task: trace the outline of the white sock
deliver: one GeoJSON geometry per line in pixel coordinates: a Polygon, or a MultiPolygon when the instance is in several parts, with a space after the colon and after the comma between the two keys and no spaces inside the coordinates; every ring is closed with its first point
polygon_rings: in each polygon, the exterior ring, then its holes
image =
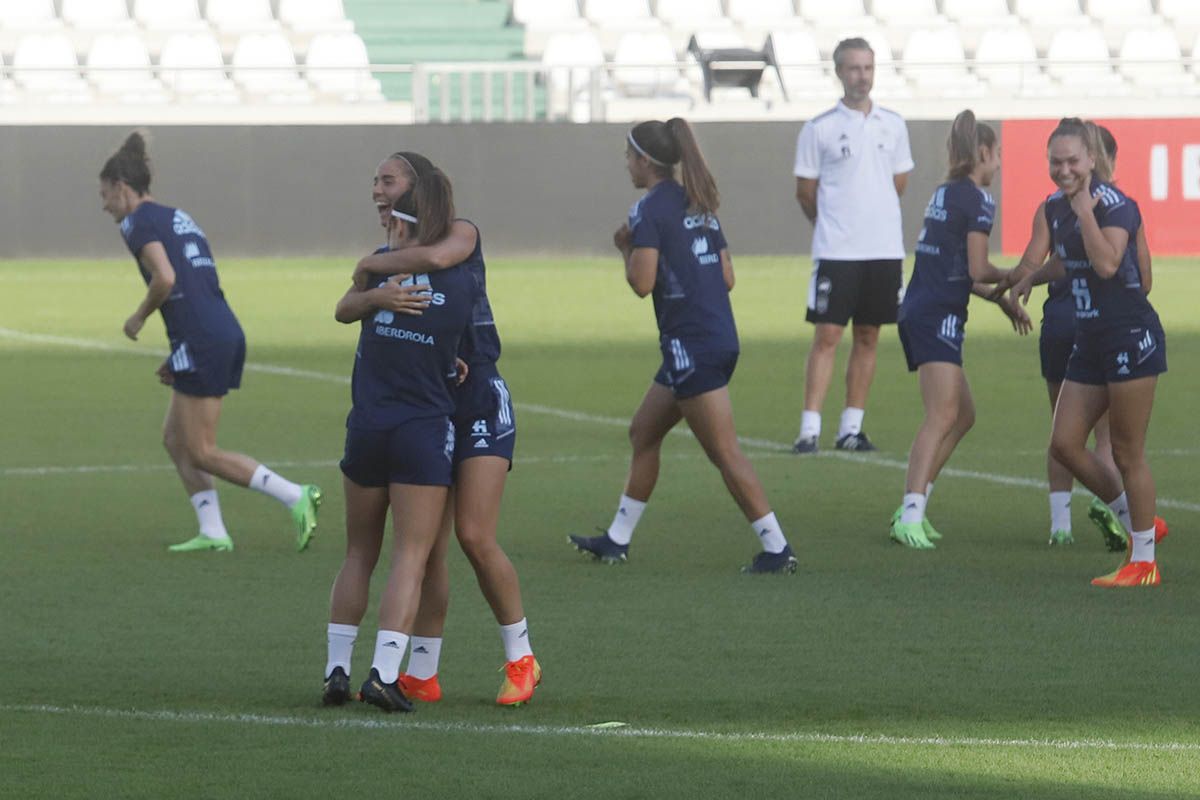
{"type": "Polygon", "coordinates": [[[1132,530],[1132,525],[1126,493],[1122,492],[1118,497],[1108,504],[1109,508],[1115,513],[1127,531],[1132,530]]]}
{"type": "Polygon", "coordinates": [[[377,634],[377,639],[372,667],[377,670],[382,681],[386,684],[392,684],[397,681],[401,662],[407,649],[409,636],[401,632],[380,629],[377,634]]]}
{"type": "Polygon", "coordinates": [[[264,465],[260,464],[252,476],[249,487],[278,500],[290,508],[301,499],[303,492],[301,486],[289,481],[271,470],[264,465]]]}
{"type": "Polygon", "coordinates": [[[505,652],[505,658],[507,662],[516,661],[526,656],[533,655],[529,640],[527,620],[523,617],[521,620],[510,625],[500,625],[500,631],[505,652]]]}
{"type": "Polygon", "coordinates": [[[821,432],[821,417],[819,412],[804,410],[802,414],[800,432],[799,434],[800,438],[808,438],[819,437],[821,432]]]}
{"type": "Polygon", "coordinates": [[[646,502],[636,500],[622,494],[619,502],[617,511],[612,522],[607,531],[608,537],[617,544],[626,545],[630,543],[633,532],[647,504],[646,502]]]}
{"type": "Polygon", "coordinates": [[[228,534],[223,522],[217,493],[215,489],[202,491],[192,495],[190,499],[198,519],[200,534],[208,538],[219,539],[227,538],[228,534]]]}
{"type": "Polygon", "coordinates": [[[1050,491],[1049,496],[1049,501],[1051,520],[1051,532],[1058,531],[1072,531],[1071,509],[1072,491],[1050,491]]]}
{"type": "Polygon", "coordinates": [[[1155,531],[1152,526],[1149,530],[1131,533],[1132,550],[1130,558],[1131,562],[1151,562],[1155,560],[1155,543],[1154,539],[1155,531]]]}
{"type": "Polygon", "coordinates": [[[774,513],[771,512],[752,523],[752,528],[760,540],[765,551],[772,553],[781,553],[788,544],[774,513]]]}
{"type": "Polygon", "coordinates": [[[329,676],[336,667],[341,667],[348,677],[350,674],[352,650],[357,636],[358,626],[333,623],[329,623],[327,630],[327,648],[328,656],[325,671],[325,677],[329,676]]]}
{"type": "Polygon", "coordinates": [[[839,439],[846,435],[857,434],[861,432],[865,409],[848,407],[843,410],[841,417],[838,436],[839,439]]]}
{"type": "Polygon", "coordinates": [[[410,656],[406,670],[407,674],[413,677],[424,680],[431,678],[437,674],[443,637],[425,637],[413,635],[410,639],[410,656]]]}
{"type": "Polygon", "coordinates": [[[915,492],[917,493],[906,493],[903,498],[902,505],[901,523],[908,524],[921,523],[925,517],[926,497],[923,493],[915,492]]]}

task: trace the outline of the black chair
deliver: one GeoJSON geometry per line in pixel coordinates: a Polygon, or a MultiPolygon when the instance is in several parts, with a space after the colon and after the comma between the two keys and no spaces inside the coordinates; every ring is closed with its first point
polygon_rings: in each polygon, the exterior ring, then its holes
{"type": "Polygon", "coordinates": [[[757,98],[763,72],[768,66],[774,68],[780,80],[780,85],[785,101],[788,96],[770,43],[761,49],[743,48],[703,48],[694,34],[688,42],[688,52],[692,54],[701,67],[704,84],[705,99],[711,102],[711,92],[714,87],[737,87],[747,89],[752,97],[757,98]]]}

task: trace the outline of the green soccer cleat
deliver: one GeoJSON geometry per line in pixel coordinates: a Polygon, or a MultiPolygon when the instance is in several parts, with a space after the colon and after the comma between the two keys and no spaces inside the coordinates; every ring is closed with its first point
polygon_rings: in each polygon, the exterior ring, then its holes
{"type": "Polygon", "coordinates": [[[230,537],[214,538],[205,536],[201,534],[181,543],[168,546],[168,552],[177,552],[210,551],[229,552],[233,551],[233,543],[230,537]]]}
{"type": "Polygon", "coordinates": [[[302,496],[290,509],[296,529],[296,542],[298,551],[304,551],[308,546],[317,526],[317,514],[323,499],[323,494],[320,488],[315,485],[306,484],[302,486],[302,496]]]}
{"type": "MultiPolygon", "coordinates": [[[[940,540],[944,537],[932,526],[927,517],[922,520],[922,529],[926,539],[931,542],[940,540]]],[[[902,509],[897,509],[892,518],[892,526],[898,524],[902,514],[902,509]]]]}
{"type": "Polygon", "coordinates": [[[899,515],[895,515],[891,526],[890,537],[896,543],[915,549],[935,549],[935,545],[928,539],[925,533],[923,523],[904,523],[899,521],[899,515]]]}
{"type": "Polygon", "coordinates": [[[1123,525],[1114,512],[1100,498],[1093,498],[1088,511],[1088,516],[1101,532],[1108,550],[1114,552],[1121,552],[1128,549],[1129,537],[1123,525]]]}
{"type": "Polygon", "coordinates": [[[1069,530],[1053,530],[1050,535],[1049,542],[1049,546],[1061,546],[1074,544],[1073,533],[1069,530]]]}

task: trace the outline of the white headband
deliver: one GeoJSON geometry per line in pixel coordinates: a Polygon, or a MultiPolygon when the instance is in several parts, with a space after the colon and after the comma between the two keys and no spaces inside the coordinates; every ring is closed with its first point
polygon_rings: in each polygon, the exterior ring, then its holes
{"type": "Polygon", "coordinates": [[[638,153],[649,160],[653,164],[663,167],[670,167],[671,165],[663,162],[653,157],[640,146],[635,140],[631,130],[627,135],[628,142],[638,153]]]}
{"type": "Polygon", "coordinates": [[[414,216],[392,209],[391,216],[411,223],[416,224],[419,220],[414,216]]]}

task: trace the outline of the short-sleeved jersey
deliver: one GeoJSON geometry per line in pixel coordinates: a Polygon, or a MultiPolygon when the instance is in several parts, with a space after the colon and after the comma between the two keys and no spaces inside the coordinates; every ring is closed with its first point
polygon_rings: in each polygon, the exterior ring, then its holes
{"type": "Polygon", "coordinates": [[[995,215],[995,203],[990,194],[968,178],[942,184],[934,192],[925,211],[924,224],[918,238],[914,270],[900,309],[901,319],[929,311],[960,314],[964,321],[967,317],[967,307],[973,282],[969,273],[967,250],[968,233],[976,232],[990,235],[995,215]]]}
{"type": "Polygon", "coordinates": [[[657,275],[653,291],[653,300],[661,341],[676,338],[687,342],[692,352],[738,351],[738,339],[727,288],[724,281],[720,252],[728,247],[719,222],[714,214],[689,214],[688,201],[682,186],[673,180],[662,180],[631,206],[628,223],[634,248],[652,248],[658,251],[657,275]]]}
{"type": "Polygon", "coordinates": [[[429,284],[432,302],[420,316],[403,315],[380,309],[362,320],[352,379],[352,409],[346,422],[349,427],[368,430],[387,430],[410,420],[454,414],[450,382],[454,374],[454,361],[476,299],[475,282],[463,264],[448,269],[405,277],[403,284],[429,284]]]}
{"type": "Polygon", "coordinates": [[[874,103],[867,115],[851,109],[840,100],[836,107],[808,121],[798,135],[794,172],[797,177],[818,180],[817,209],[812,247],[812,258],[834,260],[874,260],[903,258],[905,254],[902,231],[900,202],[894,186],[894,175],[910,172],[914,166],[907,129],[903,117],[874,103]]]}
{"type": "Polygon", "coordinates": [[[185,211],[150,201],[142,203],[120,223],[121,232],[129,251],[133,254],[143,280],[149,285],[152,275],[142,264],[139,257],[144,247],[153,242],[161,243],[175,273],[175,282],[170,295],[159,308],[171,343],[187,342],[198,345],[208,342],[223,342],[239,338],[243,335],[239,323],[226,301],[220,285],[215,262],[204,232],[185,211]]]}
{"type": "Polygon", "coordinates": [[[486,273],[484,259],[482,253],[482,237],[477,227],[468,220],[464,220],[476,228],[476,245],[470,256],[461,265],[470,275],[475,284],[476,296],[470,323],[460,343],[459,357],[470,366],[493,364],[499,359],[501,352],[501,344],[493,313],[486,291],[486,273]]]}
{"type": "Polygon", "coordinates": [[[1128,242],[1116,275],[1102,280],[1092,267],[1085,249],[1078,219],[1067,196],[1059,191],[1046,200],[1045,213],[1050,230],[1055,253],[1065,266],[1079,331],[1095,331],[1117,326],[1146,324],[1158,318],[1143,291],[1137,257],[1136,235],[1142,223],[1138,205],[1112,184],[1093,178],[1090,185],[1091,195],[1100,199],[1092,212],[1100,228],[1119,227],[1128,232],[1128,242]]]}

